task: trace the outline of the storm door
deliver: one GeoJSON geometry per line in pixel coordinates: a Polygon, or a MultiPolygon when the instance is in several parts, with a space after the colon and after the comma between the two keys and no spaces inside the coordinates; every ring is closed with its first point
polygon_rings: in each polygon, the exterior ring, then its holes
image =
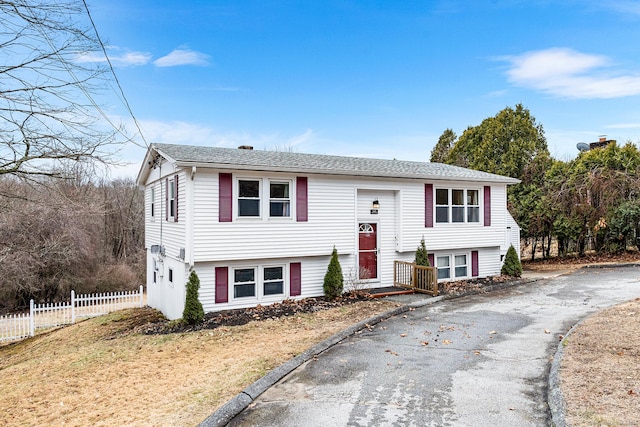
{"type": "Polygon", "coordinates": [[[378,256],[376,224],[368,223],[359,223],[359,279],[377,279],[378,275],[377,272],[378,256]]]}

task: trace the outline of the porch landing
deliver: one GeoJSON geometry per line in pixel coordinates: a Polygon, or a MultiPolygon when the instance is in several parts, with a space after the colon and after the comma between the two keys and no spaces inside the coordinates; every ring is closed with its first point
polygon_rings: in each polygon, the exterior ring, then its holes
{"type": "Polygon", "coordinates": [[[383,287],[364,289],[371,297],[375,298],[379,298],[396,295],[412,294],[415,293],[413,290],[405,288],[393,286],[388,287],[383,287]]]}

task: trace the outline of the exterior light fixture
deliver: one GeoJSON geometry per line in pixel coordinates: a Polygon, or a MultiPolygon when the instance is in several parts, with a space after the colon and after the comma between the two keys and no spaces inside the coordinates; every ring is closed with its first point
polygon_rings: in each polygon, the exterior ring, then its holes
{"type": "Polygon", "coordinates": [[[377,215],[379,210],[380,206],[378,199],[374,199],[376,200],[373,200],[370,211],[370,214],[375,215],[377,215]]]}

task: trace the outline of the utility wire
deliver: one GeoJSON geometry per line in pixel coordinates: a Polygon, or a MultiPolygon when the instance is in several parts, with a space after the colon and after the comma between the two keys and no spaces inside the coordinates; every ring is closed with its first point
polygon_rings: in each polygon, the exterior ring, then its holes
{"type": "Polygon", "coordinates": [[[106,59],[110,70],[114,78],[121,95],[123,104],[124,104],[133,120],[136,127],[141,137],[147,148],[150,146],[145,138],[141,128],[138,121],[135,116],[125,95],[122,87],[119,81],[106,50],[104,45],[98,32],[97,28],[87,5],[86,0],[82,0],[85,9],[95,33],[98,41],[101,47],[103,53],[106,59]]]}
{"type": "MultiPolygon", "coordinates": [[[[142,148],[147,148],[149,146],[141,132],[137,122],[130,109],[129,110],[139,131],[142,138],[147,147],[143,147],[127,135],[124,134],[119,127],[114,124],[93,98],[89,92],[81,82],[67,63],[61,56],[59,52],[54,54],[61,59],[61,63],[74,80],[77,87],[82,91],[93,106],[100,114],[111,126],[118,133],[122,134],[128,140],[142,148]]],[[[38,26],[38,31],[40,32],[54,52],[56,52],[55,46],[48,33],[42,28],[38,26]]],[[[27,4],[25,4],[26,8],[29,9],[34,18],[36,16],[31,7],[27,4]]],[[[96,31],[96,35],[101,45],[102,43],[96,31]]],[[[113,68],[111,68],[114,78],[113,68]]],[[[108,56],[106,61],[109,61],[108,56]]],[[[104,51],[104,46],[102,46],[102,47],[104,51]]],[[[83,1],[86,8],[86,5],[83,1]]]]}

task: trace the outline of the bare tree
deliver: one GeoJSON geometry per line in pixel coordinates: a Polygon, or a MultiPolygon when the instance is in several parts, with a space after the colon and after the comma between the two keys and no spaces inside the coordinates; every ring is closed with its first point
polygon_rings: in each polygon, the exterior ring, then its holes
{"type": "Polygon", "coordinates": [[[84,2],[73,0],[55,2],[18,0],[0,0],[0,97],[0,176],[11,175],[23,178],[38,176],[59,176],[60,170],[56,164],[63,159],[81,162],[106,161],[110,159],[116,132],[113,127],[104,126],[105,120],[98,120],[100,115],[108,120],[93,98],[103,86],[105,70],[103,63],[86,60],[92,52],[101,50],[101,44],[95,32],[89,25],[88,13],[84,2]]]}

